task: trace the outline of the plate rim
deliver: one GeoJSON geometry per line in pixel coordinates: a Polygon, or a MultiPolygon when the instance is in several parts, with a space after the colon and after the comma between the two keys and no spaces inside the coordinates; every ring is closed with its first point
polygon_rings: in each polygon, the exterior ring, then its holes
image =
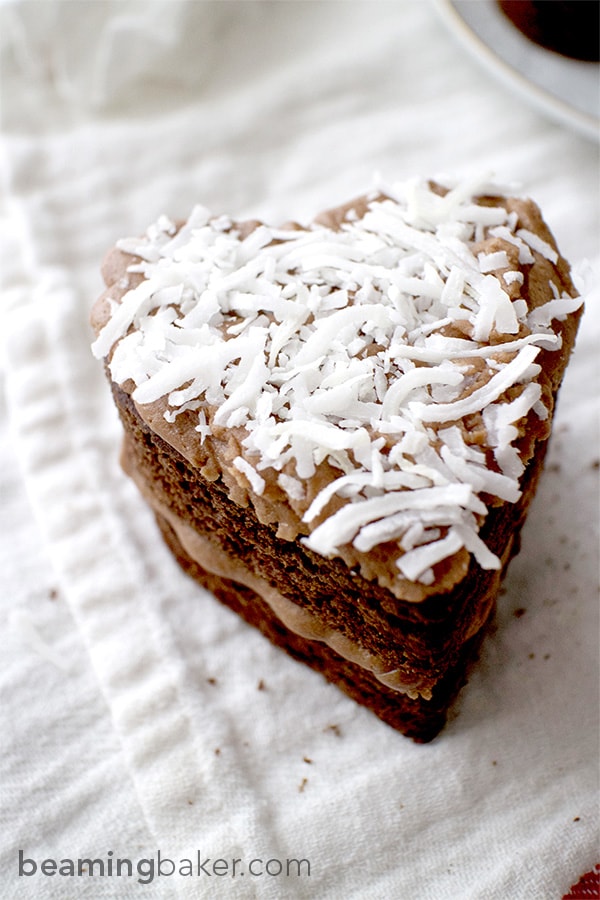
{"type": "MultiPolygon", "coordinates": [[[[598,142],[600,141],[600,118],[576,108],[534,82],[496,51],[466,20],[454,0],[431,0],[441,17],[452,32],[480,63],[508,87],[516,91],[556,121],[570,125],[580,133],[598,142]]],[[[477,0],[491,4],[495,0],[477,0]]],[[[538,48],[549,54],[553,52],[538,48]]]]}

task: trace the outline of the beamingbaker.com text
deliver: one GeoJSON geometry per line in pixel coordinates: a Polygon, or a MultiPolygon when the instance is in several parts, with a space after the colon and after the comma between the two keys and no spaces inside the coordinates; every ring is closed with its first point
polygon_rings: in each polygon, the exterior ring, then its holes
{"type": "Polygon", "coordinates": [[[18,858],[18,877],[37,879],[52,878],[58,880],[62,878],[133,878],[142,884],[151,884],[158,878],[179,877],[209,879],[250,877],[255,878],[294,878],[311,877],[310,861],[305,858],[257,858],[246,860],[239,858],[218,858],[204,857],[198,849],[194,856],[178,859],[164,855],[160,852],[136,860],[126,857],[115,856],[114,851],[109,850],[104,858],[93,857],[52,859],[35,859],[20,848],[18,858]]]}

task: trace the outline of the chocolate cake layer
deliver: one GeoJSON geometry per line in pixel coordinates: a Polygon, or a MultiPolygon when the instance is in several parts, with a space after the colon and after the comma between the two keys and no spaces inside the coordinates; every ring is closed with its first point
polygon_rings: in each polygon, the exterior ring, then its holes
{"type": "MultiPolygon", "coordinates": [[[[301,544],[278,538],[274,527],[261,524],[251,507],[240,508],[229,499],[223,483],[204,481],[185,459],[150,429],[137,412],[128,393],[112,387],[126,433],[122,457],[124,467],[156,512],[163,530],[185,529],[189,536],[187,553],[178,537],[179,558],[195,559],[194,575],[206,586],[208,576],[226,584],[229,592],[246,580],[259,587],[253,591],[246,585],[252,596],[280,594],[277,602],[261,600],[260,610],[269,609],[269,621],[277,620],[284,634],[296,633],[305,656],[312,654],[308,646],[329,641],[349,657],[350,667],[363,669],[372,683],[395,686],[386,703],[386,722],[390,719],[394,696],[402,716],[405,706],[401,694],[410,694],[416,699],[429,698],[441,679],[448,685],[465,679],[463,661],[471,656],[466,647],[492,617],[499,585],[509,561],[518,550],[519,534],[541,473],[546,444],[529,466],[520,503],[496,507],[486,526],[491,544],[505,562],[502,571],[483,572],[474,561],[466,578],[449,595],[433,596],[420,604],[400,602],[378,586],[351,572],[338,560],[323,560],[301,544]],[[207,573],[198,560],[199,554],[212,568],[219,559],[218,572],[207,573]],[[291,629],[284,626],[285,619],[293,621],[291,629]],[[288,604],[299,612],[290,616],[288,604]]],[[[336,682],[331,660],[339,660],[340,652],[327,654],[329,679],[336,682]]],[[[261,617],[244,615],[253,625],[261,617]]],[[[419,717],[426,720],[427,699],[419,717]]]]}
{"type": "Polygon", "coordinates": [[[239,615],[250,625],[256,628],[268,639],[295,659],[311,667],[357,702],[366,707],[387,724],[419,743],[426,743],[435,738],[446,722],[448,712],[459,691],[466,681],[470,665],[476,660],[481,643],[494,614],[493,607],[479,631],[463,644],[454,662],[436,684],[430,699],[426,700],[419,696],[412,698],[386,687],[366,669],[343,658],[323,642],[309,640],[287,629],[258,594],[243,585],[207,572],[188,555],[181,545],[174,530],[164,518],[157,514],[157,523],[166,542],[184,570],[201,585],[213,593],[215,597],[239,615]]]}

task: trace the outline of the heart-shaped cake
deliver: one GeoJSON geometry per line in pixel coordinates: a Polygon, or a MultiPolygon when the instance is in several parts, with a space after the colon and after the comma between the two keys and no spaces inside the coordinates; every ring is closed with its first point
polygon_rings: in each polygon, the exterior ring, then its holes
{"type": "Polygon", "coordinates": [[[500,582],[513,553],[543,465],[557,393],[575,338],[583,303],[536,205],[481,179],[448,185],[415,179],[385,186],[318,217],[309,226],[239,222],[197,206],[184,223],[162,217],[140,238],[120,240],[104,264],[106,291],[93,307],[94,355],[103,358],[124,429],[123,465],[152,507],[167,542],[187,572],[287,652],[316,669],[395,728],[419,741],[429,741],[440,729],[494,612],[500,582]]]}

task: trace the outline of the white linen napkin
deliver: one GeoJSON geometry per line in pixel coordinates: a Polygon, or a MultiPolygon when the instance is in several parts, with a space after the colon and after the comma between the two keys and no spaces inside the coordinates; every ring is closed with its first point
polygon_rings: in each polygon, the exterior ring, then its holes
{"type": "Polygon", "coordinates": [[[152,516],[118,466],[120,429],[103,373],[90,352],[89,308],[102,287],[98,272],[103,253],[120,237],[138,233],[161,213],[184,216],[196,201],[239,217],[303,218],[369,188],[375,169],[392,179],[418,173],[493,171],[502,182],[520,181],[541,206],[563,253],[573,262],[598,261],[597,146],[540,117],[462,56],[428,4],[411,0],[390,3],[32,2],[0,6],[3,119],[1,146],[6,202],[2,217],[2,336],[4,388],[2,502],[5,626],[0,883],[4,897],[114,896],[276,898],[557,898],[597,862],[598,651],[597,646],[598,296],[590,296],[572,363],[563,386],[547,468],[501,599],[497,625],[444,733],[427,747],[412,744],[265,641],[182,574],[159,537],[152,516]],[[103,859],[105,876],[43,874],[42,860],[103,859]],[[131,859],[133,874],[108,875],[109,859],[131,859]],[[194,874],[171,874],[166,860],[194,862],[194,874]]]}

